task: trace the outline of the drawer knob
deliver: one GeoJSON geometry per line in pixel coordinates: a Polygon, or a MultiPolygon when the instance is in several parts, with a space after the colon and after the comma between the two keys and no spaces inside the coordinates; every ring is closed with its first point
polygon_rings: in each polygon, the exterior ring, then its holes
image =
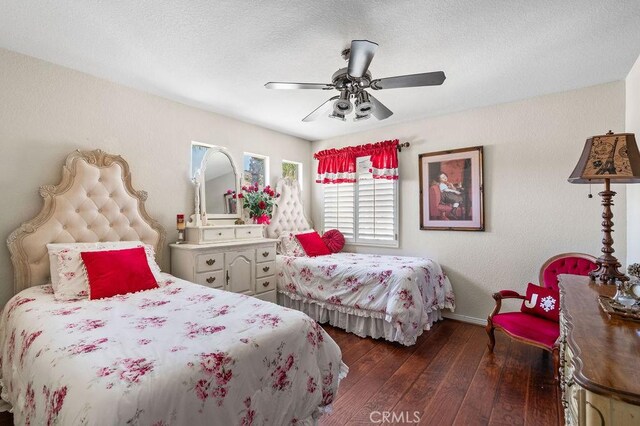
{"type": "Polygon", "coordinates": [[[219,231],[218,236],[222,236],[222,233],[220,232],[219,231]]]}
{"type": "Polygon", "coordinates": [[[251,234],[251,231],[248,231],[248,234],[251,234]]]}
{"type": "Polygon", "coordinates": [[[270,268],[269,266],[265,266],[264,268],[263,266],[263,271],[266,272],[268,272],[270,268]]]}
{"type": "Polygon", "coordinates": [[[263,257],[268,257],[269,253],[267,250],[266,252],[264,252],[262,253],[263,257]]]}
{"type": "Polygon", "coordinates": [[[207,265],[211,266],[215,263],[215,259],[208,259],[206,262],[207,265]]]}
{"type": "Polygon", "coordinates": [[[212,283],[217,279],[214,277],[209,277],[205,280],[210,284],[212,283]]]}
{"type": "Polygon", "coordinates": [[[270,284],[270,282],[268,281],[266,281],[262,283],[263,287],[268,287],[270,284]]]}

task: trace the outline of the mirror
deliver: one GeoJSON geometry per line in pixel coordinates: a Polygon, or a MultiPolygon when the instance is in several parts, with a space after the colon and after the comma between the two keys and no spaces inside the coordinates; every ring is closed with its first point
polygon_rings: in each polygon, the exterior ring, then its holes
{"type": "Polygon", "coordinates": [[[192,142],[192,159],[191,176],[199,190],[196,196],[196,205],[199,205],[199,210],[202,215],[206,214],[206,219],[230,219],[241,218],[237,206],[236,200],[233,195],[239,191],[239,178],[235,164],[227,150],[221,147],[194,142],[192,142]]]}

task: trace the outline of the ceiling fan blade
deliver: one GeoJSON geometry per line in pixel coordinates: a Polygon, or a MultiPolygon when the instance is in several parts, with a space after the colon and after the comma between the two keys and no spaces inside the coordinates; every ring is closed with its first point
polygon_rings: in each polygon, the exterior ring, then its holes
{"type": "Polygon", "coordinates": [[[351,43],[349,60],[348,65],[348,75],[355,78],[360,78],[365,75],[374,56],[378,46],[378,44],[367,40],[353,40],[351,43]]]}
{"type": "Polygon", "coordinates": [[[334,88],[334,84],[310,83],[304,83],[282,82],[269,82],[265,84],[265,88],[270,89],[312,89],[329,90],[334,88]]]}
{"type": "Polygon", "coordinates": [[[379,120],[383,120],[393,115],[393,112],[390,110],[383,104],[373,96],[369,94],[369,98],[371,102],[372,102],[374,106],[373,110],[371,114],[379,120]]]}
{"type": "Polygon", "coordinates": [[[441,85],[446,79],[444,72],[439,71],[438,72],[434,72],[400,76],[378,79],[372,81],[370,87],[375,90],[399,88],[409,87],[430,86],[441,85]]]}
{"type": "Polygon", "coordinates": [[[332,108],[332,104],[335,100],[339,98],[339,96],[334,96],[328,100],[323,103],[312,112],[301,120],[304,122],[310,122],[315,120],[326,113],[328,113],[332,108]]]}

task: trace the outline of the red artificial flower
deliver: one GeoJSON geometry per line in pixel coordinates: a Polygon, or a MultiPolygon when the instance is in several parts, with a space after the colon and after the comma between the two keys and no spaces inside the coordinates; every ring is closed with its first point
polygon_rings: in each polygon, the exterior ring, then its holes
{"type": "Polygon", "coordinates": [[[266,207],[267,207],[265,202],[264,201],[260,201],[258,204],[258,207],[262,210],[266,209],[266,207]]]}
{"type": "Polygon", "coordinates": [[[241,199],[244,198],[244,195],[241,193],[236,196],[241,199]]]}

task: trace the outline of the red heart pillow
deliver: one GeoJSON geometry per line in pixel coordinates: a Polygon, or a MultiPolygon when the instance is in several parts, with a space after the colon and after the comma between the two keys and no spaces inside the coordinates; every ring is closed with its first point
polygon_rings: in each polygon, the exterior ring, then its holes
{"type": "Polygon", "coordinates": [[[551,288],[547,288],[529,283],[527,288],[526,297],[521,307],[521,312],[528,313],[550,320],[557,322],[559,322],[559,291],[551,288]]]}
{"type": "Polygon", "coordinates": [[[322,235],[322,239],[329,250],[333,253],[337,253],[341,251],[344,247],[345,243],[345,237],[340,231],[336,229],[331,230],[327,231],[322,235]]]}

